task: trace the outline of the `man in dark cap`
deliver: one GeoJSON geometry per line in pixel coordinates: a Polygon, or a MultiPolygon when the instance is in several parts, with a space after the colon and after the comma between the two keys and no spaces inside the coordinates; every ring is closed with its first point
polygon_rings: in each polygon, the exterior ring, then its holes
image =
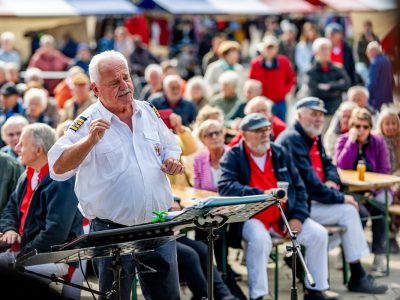
{"type": "MultiPolygon", "coordinates": [[[[309,269],[315,280],[316,286],[313,290],[306,281],[306,291],[304,299],[309,300],[334,300],[338,298],[328,298],[322,292],[328,288],[328,270],[327,251],[320,251],[328,247],[328,236],[325,228],[309,218],[309,211],[307,203],[307,196],[304,185],[290,157],[284,148],[270,142],[271,124],[263,114],[248,114],[240,123],[240,129],[243,133],[243,140],[225,154],[221,161],[221,177],[218,183],[218,191],[223,196],[242,196],[262,194],[270,194],[278,185],[278,181],[288,183],[287,198],[282,201],[282,205],[292,230],[298,231],[298,241],[307,248],[306,259],[309,269]]],[[[272,249],[271,235],[285,236],[288,230],[284,227],[278,208],[273,206],[248,221],[232,226],[244,240],[248,243],[246,261],[247,265],[250,299],[264,299],[268,293],[268,280],[266,270],[269,256],[272,249]]]]}
{"type": "Polygon", "coordinates": [[[10,117],[14,115],[24,115],[25,111],[19,99],[19,95],[18,91],[16,87],[13,83],[7,83],[1,87],[0,94],[1,94],[0,109],[0,126],[10,117]]]}
{"type": "Polygon", "coordinates": [[[276,142],[287,150],[299,173],[306,187],[311,218],[323,225],[338,225],[346,227],[346,232],[340,236],[346,261],[350,264],[351,276],[348,286],[349,291],[373,294],[384,294],[388,286],[379,284],[365,271],[360,262],[361,258],[369,254],[369,249],[363,231],[358,211],[358,205],[353,196],[346,195],[340,191],[340,178],[336,168],[332,163],[331,159],[327,156],[320,137],[327,111],[322,100],[315,97],[305,97],[296,104],[297,114],[297,122],[279,136],[276,142]]]}

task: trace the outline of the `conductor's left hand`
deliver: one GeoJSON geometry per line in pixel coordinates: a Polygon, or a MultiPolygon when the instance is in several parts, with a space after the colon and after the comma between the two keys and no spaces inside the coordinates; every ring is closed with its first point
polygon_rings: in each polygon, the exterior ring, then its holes
{"type": "Polygon", "coordinates": [[[167,174],[172,175],[176,175],[185,173],[184,172],[184,167],[180,162],[179,160],[172,158],[168,158],[168,159],[164,161],[163,165],[161,166],[161,170],[167,174]]]}

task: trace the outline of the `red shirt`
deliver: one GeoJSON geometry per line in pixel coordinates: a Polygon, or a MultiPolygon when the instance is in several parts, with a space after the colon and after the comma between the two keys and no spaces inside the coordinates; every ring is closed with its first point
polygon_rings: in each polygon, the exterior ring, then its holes
{"type": "Polygon", "coordinates": [[[339,46],[341,47],[332,47],[331,56],[331,61],[334,63],[340,63],[342,66],[344,63],[344,43],[343,43],[339,46]],[[334,53],[334,49],[337,48],[335,49],[339,48],[340,50],[340,51],[336,53],[334,53]]]}
{"type": "Polygon", "coordinates": [[[277,55],[278,67],[276,68],[266,68],[262,65],[263,59],[261,55],[252,60],[249,74],[249,78],[257,80],[262,83],[262,95],[272,100],[273,102],[278,103],[284,100],[286,96],[295,84],[296,82],[295,74],[291,66],[289,59],[282,55],[277,55]]]}
{"type": "MultiPolygon", "coordinates": [[[[247,157],[248,157],[250,165],[250,177],[249,186],[256,187],[260,189],[267,190],[273,188],[277,188],[277,180],[274,172],[272,160],[272,152],[270,147],[267,153],[267,157],[265,163],[264,172],[260,169],[255,161],[250,154],[249,148],[244,144],[247,157]]],[[[283,231],[279,226],[279,222],[281,218],[280,212],[277,206],[274,205],[253,217],[261,221],[268,230],[272,227],[274,231],[282,235],[283,235],[283,231]]],[[[285,210],[285,205],[286,204],[282,203],[283,210],[285,210]]]]}
{"type": "Polygon", "coordinates": [[[310,150],[310,156],[312,165],[314,170],[318,176],[320,178],[321,182],[325,182],[324,173],[321,156],[317,146],[318,140],[318,138],[315,138],[312,146],[310,150]]]}

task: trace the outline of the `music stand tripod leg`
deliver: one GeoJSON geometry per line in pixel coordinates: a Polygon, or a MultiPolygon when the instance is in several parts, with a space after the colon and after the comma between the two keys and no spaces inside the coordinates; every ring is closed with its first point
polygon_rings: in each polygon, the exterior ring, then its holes
{"type": "Polygon", "coordinates": [[[112,260],[109,267],[112,271],[114,280],[112,288],[112,299],[115,300],[121,300],[121,273],[122,269],[121,254],[120,256],[121,248],[117,248],[112,251],[112,260]]]}
{"type": "Polygon", "coordinates": [[[292,244],[292,245],[287,247],[287,250],[292,252],[292,277],[291,300],[296,300],[298,299],[296,283],[296,263],[297,257],[300,261],[306,276],[307,280],[311,287],[315,287],[315,282],[312,275],[309,271],[302,254],[300,248],[300,246],[297,240],[296,232],[292,231],[281,206],[279,200],[276,200],[276,204],[280,212],[283,221],[288,231],[292,244]]]}

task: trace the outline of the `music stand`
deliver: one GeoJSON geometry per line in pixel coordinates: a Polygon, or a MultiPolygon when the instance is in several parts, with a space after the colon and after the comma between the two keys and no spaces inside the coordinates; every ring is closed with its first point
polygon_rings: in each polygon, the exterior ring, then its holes
{"type": "Polygon", "coordinates": [[[208,287],[207,300],[214,300],[214,295],[213,280],[214,282],[213,265],[214,241],[218,236],[214,233],[217,229],[228,223],[243,222],[273,205],[277,203],[272,200],[276,199],[271,195],[254,195],[256,196],[233,197],[211,197],[194,206],[186,208],[183,213],[171,219],[174,221],[185,222],[193,222],[198,228],[207,232],[208,248],[208,262],[207,275],[208,287]]]}
{"type": "MultiPolygon", "coordinates": [[[[190,221],[174,221],[162,223],[152,223],[96,232],[85,234],[68,243],[61,245],[57,245],[52,247],[53,252],[45,253],[39,253],[35,250],[18,258],[14,266],[21,271],[68,285],[98,294],[107,298],[120,299],[121,269],[122,271],[121,256],[136,253],[151,251],[167,242],[175,239],[181,236],[180,230],[192,226],[190,221]],[[68,263],[109,256],[113,257],[111,265],[114,277],[114,282],[112,292],[104,293],[67,282],[58,278],[54,275],[48,276],[24,269],[28,266],[49,263],[68,263]]],[[[155,271],[149,267],[150,271],[155,271]]]]}

